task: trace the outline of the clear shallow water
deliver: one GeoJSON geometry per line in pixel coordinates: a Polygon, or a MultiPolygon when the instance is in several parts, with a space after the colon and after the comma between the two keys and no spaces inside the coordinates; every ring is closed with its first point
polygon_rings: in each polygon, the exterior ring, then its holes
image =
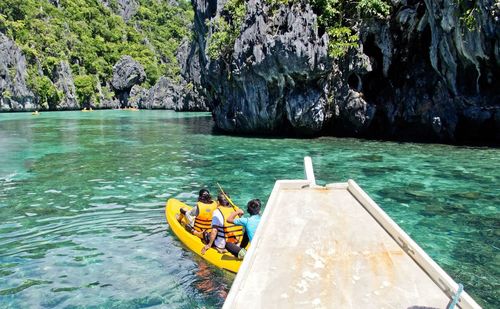
{"type": "Polygon", "coordinates": [[[151,307],[190,308],[197,307],[216,308],[221,306],[234,277],[216,269],[184,248],[170,231],[165,221],[163,210],[166,199],[174,197],[193,203],[200,187],[208,186],[215,194],[216,182],[220,182],[238,204],[243,205],[252,197],[267,200],[276,179],[303,179],[303,156],[312,155],[317,180],[322,183],[355,179],[409,235],[484,307],[500,308],[500,186],[500,150],[496,149],[396,143],[329,138],[307,139],[269,139],[213,135],[210,115],[202,113],[177,113],[166,111],[97,111],[92,113],[70,112],[44,113],[36,117],[28,113],[0,114],[0,307],[5,308],[134,308],[151,307]]]}

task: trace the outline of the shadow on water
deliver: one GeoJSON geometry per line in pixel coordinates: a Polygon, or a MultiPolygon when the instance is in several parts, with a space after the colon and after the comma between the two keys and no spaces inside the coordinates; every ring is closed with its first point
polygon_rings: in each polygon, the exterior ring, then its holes
{"type": "MultiPolygon", "coordinates": [[[[372,167],[360,168],[363,173],[363,174],[369,177],[386,174],[391,174],[400,172],[404,171],[401,167],[395,166],[378,166],[380,167],[374,166],[376,167],[372,167]]],[[[381,161],[376,161],[379,162],[381,161]]]]}
{"type": "Polygon", "coordinates": [[[247,132],[249,133],[241,132],[230,132],[219,128],[214,125],[211,133],[215,136],[219,136],[236,137],[252,139],[274,139],[278,140],[283,139],[288,139],[309,140],[313,139],[322,138],[322,135],[306,135],[300,134],[296,132],[287,130],[282,130],[275,132],[268,133],[266,132],[247,132]]]}
{"type": "Polygon", "coordinates": [[[385,158],[381,155],[373,154],[369,154],[371,155],[367,155],[357,156],[353,158],[354,160],[364,162],[382,162],[384,159],[385,158]]]}
{"type": "Polygon", "coordinates": [[[177,118],[161,119],[157,121],[177,125],[181,125],[185,131],[188,135],[194,134],[211,135],[214,129],[213,128],[214,124],[211,115],[204,115],[206,116],[191,117],[181,118],[177,118]]]}

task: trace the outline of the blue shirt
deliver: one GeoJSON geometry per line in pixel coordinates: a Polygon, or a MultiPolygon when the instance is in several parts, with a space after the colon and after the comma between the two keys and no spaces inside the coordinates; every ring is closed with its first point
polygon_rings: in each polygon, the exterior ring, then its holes
{"type": "Polygon", "coordinates": [[[248,235],[250,242],[252,241],[254,235],[258,225],[260,221],[261,216],[259,215],[253,215],[253,216],[246,218],[237,218],[233,221],[235,225],[243,226],[245,229],[248,235]]]}

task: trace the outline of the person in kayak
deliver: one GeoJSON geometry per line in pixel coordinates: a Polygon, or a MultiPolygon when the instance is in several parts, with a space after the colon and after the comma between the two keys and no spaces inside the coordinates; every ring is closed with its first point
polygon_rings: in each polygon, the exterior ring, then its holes
{"type": "Polygon", "coordinates": [[[233,212],[227,219],[227,223],[233,223],[234,225],[241,226],[245,228],[245,232],[241,246],[246,247],[248,240],[251,242],[254,236],[259,223],[261,218],[260,214],[261,202],[259,199],[251,199],[247,204],[247,211],[251,216],[247,218],[242,218],[243,212],[241,209],[233,212]],[[240,218],[236,218],[236,216],[240,216],[240,218]]]}
{"type": "Polygon", "coordinates": [[[212,222],[212,229],[211,233],[207,235],[207,244],[201,249],[201,255],[205,254],[207,250],[213,246],[220,252],[224,252],[226,250],[236,257],[242,259],[246,253],[246,251],[239,243],[243,235],[243,228],[228,222],[227,219],[232,213],[240,211],[240,209],[234,206],[230,205],[224,193],[220,193],[218,196],[218,203],[219,205],[213,213],[212,222]]]}
{"type": "Polygon", "coordinates": [[[217,203],[213,201],[209,192],[207,189],[200,189],[199,194],[197,205],[190,210],[183,208],[180,209],[180,214],[178,218],[177,218],[179,222],[182,222],[183,217],[186,217],[188,223],[186,227],[190,232],[199,237],[203,240],[203,232],[210,232],[212,228],[212,216],[214,211],[217,207],[217,203]]]}

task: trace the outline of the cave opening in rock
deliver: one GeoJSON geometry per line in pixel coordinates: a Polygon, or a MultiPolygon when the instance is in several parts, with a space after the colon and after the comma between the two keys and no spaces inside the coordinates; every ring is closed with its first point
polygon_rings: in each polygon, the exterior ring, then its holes
{"type": "Polygon", "coordinates": [[[488,67],[485,60],[480,61],[481,75],[479,78],[479,89],[481,93],[487,96],[491,96],[495,97],[496,96],[499,101],[500,97],[498,89],[500,89],[500,66],[488,67]]]}
{"type": "Polygon", "coordinates": [[[120,108],[124,108],[128,107],[128,103],[130,94],[130,88],[119,91],[115,91],[116,96],[118,99],[120,104],[120,108]]]}
{"type": "Polygon", "coordinates": [[[455,142],[462,144],[488,144],[494,141],[499,142],[498,135],[498,130],[495,124],[494,118],[492,117],[483,121],[473,120],[468,118],[463,115],[460,115],[458,121],[455,132],[455,142]]]}
{"type": "Polygon", "coordinates": [[[366,40],[363,44],[363,51],[366,55],[370,57],[372,64],[373,71],[365,75],[362,80],[362,87],[357,91],[362,91],[364,95],[365,100],[377,104],[379,95],[385,88],[389,86],[388,80],[383,74],[383,55],[379,47],[376,45],[374,35],[369,35],[366,40]]]}
{"type": "Polygon", "coordinates": [[[348,84],[350,88],[356,91],[360,92],[362,88],[362,82],[360,76],[355,73],[350,73],[348,77],[348,84]]]}
{"type": "Polygon", "coordinates": [[[458,92],[464,95],[472,96],[477,94],[478,90],[478,81],[479,73],[474,65],[468,65],[461,68],[460,69],[460,65],[457,69],[457,78],[456,82],[457,84],[458,92]]]}

